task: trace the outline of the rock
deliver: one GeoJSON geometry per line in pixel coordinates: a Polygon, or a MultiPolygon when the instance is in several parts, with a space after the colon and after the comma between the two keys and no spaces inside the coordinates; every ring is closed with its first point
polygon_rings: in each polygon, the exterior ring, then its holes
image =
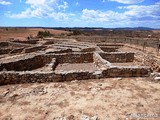
{"type": "Polygon", "coordinates": [[[3,94],[4,97],[9,94],[9,91],[5,91],[3,94]]]}
{"type": "Polygon", "coordinates": [[[98,83],[98,86],[102,86],[102,83],[98,83]]]}
{"type": "Polygon", "coordinates": [[[88,89],[92,89],[91,85],[90,87],[89,85],[88,89]]]}
{"type": "Polygon", "coordinates": [[[53,118],[53,120],[68,120],[64,117],[59,117],[57,118],[53,118]]]}
{"type": "Polygon", "coordinates": [[[122,78],[117,78],[117,80],[122,80],[122,78]]]}
{"type": "Polygon", "coordinates": [[[155,76],[157,74],[153,72],[154,73],[149,74],[152,76],[155,76]]]}
{"type": "Polygon", "coordinates": [[[155,77],[154,80],[156,80],[160,81],[160,77],[155,77]]]}
{"type": "Polygon", "coordinates": [[[75,119],[74,115],[71,115],[67,117],[67,120],[75,120],[75,119]]]}
{"type": "Polygon", "coordinates": [[[98,120],[98,117],[96,116],[94,116],[89,119],[91,120],[98,120]]]}
{"type": "Polygon", "coordinates": [[[71,81],[71,83],[78,83],[80,81],[76,80],[72,80],[74,81],[71,81]]]}
{"type": "Polygon", "coordinates": [[[79,120],[91,120],[89,119],[90,117],[86,115],[82,115],[79,120]]]}

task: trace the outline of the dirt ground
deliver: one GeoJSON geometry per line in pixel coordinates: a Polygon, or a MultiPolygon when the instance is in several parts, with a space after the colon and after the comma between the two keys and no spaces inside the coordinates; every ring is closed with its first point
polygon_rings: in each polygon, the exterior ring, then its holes
{"type": "Polygon", "coordinates": [[[66,63],[64,64],[60,64],[57,66],[55,71],[58,71],[56,72],[61,71],[74,71],[72,70],[79,71],[88,71],[93,72],[97,70],[98,70],[98,69],[94,63],[76,63],[72,64],[66,63]]]}
{"type": "Polygon", "coordinates": [[[60,34],[65,33],[63,34],[68,33],[69,33],[69,32],[61,30],[48,29],[38,28],[0,28],[0,41],[3,41],[8,40],[13,38],[16,39],[22,40],[26,40],[27,37],[31,35],[31,36],[35,37],[39,31],[45,31],[45,30],[50,32],[52,34],[60,34]]]}
{"type": "Polygon", "coordinates": [[[99,120],[138,120],[140,119],[131,117],[132,115],[137,114],[144,114],[153,115],[154,117],[147,118],[142,120],[160,120],[160,90],[160,84],[152,81],[146,80],[149,78],[106,78],[108,79],[92,80],[80,81],[75,81],[60,83],[25,84],[1,86],[0,89],[0,119],[3,120],[97,120],[96,117],[99,120]],[[92,119],[87,119],[86,115],[87,116],[92,118],[92,119]]]}

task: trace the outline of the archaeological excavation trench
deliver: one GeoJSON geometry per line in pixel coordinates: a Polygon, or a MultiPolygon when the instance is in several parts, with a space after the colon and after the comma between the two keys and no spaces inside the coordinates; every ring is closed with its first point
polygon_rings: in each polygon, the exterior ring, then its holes
{"type": "Polygon", "coordinates": [[[97,43],[93,44],[85,42],[72,42],[61,40],[54,41],[48,40],[39,41],[37,40],[27,42],[25,41],[18,42],[20,41],[16,41],[2,42],[0,44],[0,85],[14,84],[25,83],[31,83],[40,82],[40,83],[47,82],[59,82],[75,80],[79,80],[96,79],[112,77],[144,77],[149,76],[152,68],[149,65],[145,66],[142,63],[142,61],[138,61],[136,57],[134,52],[121,51],[121,49],[128,46],[121,44],[117,44],[97,43]]]}

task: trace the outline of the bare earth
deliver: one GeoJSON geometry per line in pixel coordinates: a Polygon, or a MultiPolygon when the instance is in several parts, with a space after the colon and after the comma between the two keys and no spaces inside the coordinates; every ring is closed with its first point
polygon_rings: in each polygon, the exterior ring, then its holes
{"type": "Polygon", "coordinates": [[[34,37],[37,36],[38,32],[41,31],[48,31],[52,34],[60,34],[64,33],[62,34],[68,33],[67,31],[59,30],[50,29],[36,28],[7,28],[9,29],[5,28],[0,28],[0,41],[4,41],[12,38],[21,40],[25,40],[29,35],[30,37],[30,35],[34,37]]]}
{"type": "MultiPolygon", "coordinates": [[[[101,120],[127,120],[127,114],[134,114],[138,113],[143,114],[160,114],[160,106],[159,108],[160,102],[160,84],[146,80],[149,78],[110,78],[106,79],[96,80],[76,81],[60,83],[28,84],[15,85],[1,86],[0,89],[0,119],[3,120],[64,120],[79,120],[82,115],[86,115],[90,117],[96,116],[101,120]],[[67,119],[61,119],[65,117],[67,119]]],[[[146,120],[159,120],[160,118],[151,118],[146,120]]]]}
{"type": "Polygon", "coordinates": [[[76,63],[72,64],[66,63],[64,64],[60,64],[57,66],[55,71],[74,71],[72,70],[79,71],[88,71],[93,72],[97,70],[98,70],[98,69],[94,63],[82,63],[74,64],[76,63]]]}

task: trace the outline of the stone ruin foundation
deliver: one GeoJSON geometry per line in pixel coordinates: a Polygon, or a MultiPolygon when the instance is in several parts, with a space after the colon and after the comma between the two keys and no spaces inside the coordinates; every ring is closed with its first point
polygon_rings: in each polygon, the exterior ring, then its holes
{"type": "Polygon", "coordinates": [[[120,48],[128,46],[121,44],[117,44],[97,43],[93,44],[85,42],[71,42],[63,40],[45,40],[41,41],[37,40],[29,41],[17,41],[1,42],[0,45],[0,85],[13,84],[26,83],[30,83],[41,82],[39,83],[48,82],[59,82],[75,80],[98,79],[102,78],[115,77],[144,77],[149,76],[151,71],[151,67],[141,65],[142,61],[138,61],[135,57],[135,52],[125,52],[120,50],[120,48]]]}

